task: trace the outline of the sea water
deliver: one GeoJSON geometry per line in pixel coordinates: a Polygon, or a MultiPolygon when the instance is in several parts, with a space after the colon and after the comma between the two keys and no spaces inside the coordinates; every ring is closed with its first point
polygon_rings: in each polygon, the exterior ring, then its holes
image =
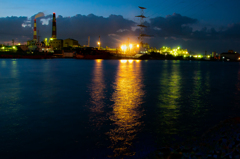
{"type": "Polygon", "coordinates": [[[62,159],[93,158],[143,158],[158,148],[180,141],[187,140],[192,137],[197,137],[221,121],[240,115],[240,63],[234,62],[150,60],[94,60],[60,59],[35,60],[29,59],[0,59],[0,158],[40,158],[62,159]]]}

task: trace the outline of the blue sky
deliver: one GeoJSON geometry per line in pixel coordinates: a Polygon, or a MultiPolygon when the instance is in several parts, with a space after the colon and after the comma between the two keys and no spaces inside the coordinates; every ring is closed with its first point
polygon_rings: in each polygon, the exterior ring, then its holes
{"type": "Polygon", "coordinates": [[[143,6],[147,8],[146,12],[146,16],[149,16],[151,18],[158,16],[165,16],[169,14],[178,13],[182,15],[197,19],[206,23],[214,25],[221,25],[233,23],[239,21],[238,15],[240,15],[240,10],[238,6],[240,6],[240,1],[236,0],[194,0],[161,0],[157,1],[153,0],[124,0],[120,1],[106,0],[98,1],[100,0],[67,0],[25,0],[8,0],[1,3],[0,10],[0,17],[13,16],[31,16],[39,12],[43,12],[46,14],[50,14],[55,11],[58,15],[67,16],[73,16],[77,14],[87,15],[91,13],[95,14],[95,15],[107,17],[111,14],[121,15],[125,18],[134,20],[134,15],[139,14],[139,10],[137,6],[143,6]]]}
{"type": "Polygon", "coordinates": [[[67,0],[14,0],[5,1],[1,0],[0,11],[0,43],[5,43],[14,39],[19,42],[23,42],[32,38],[32,27],[22,28],[22,24],[35,15],[40,12],[44,12],[46,17],[39,18],[38,27],[40,29],[41,37],[51,37],[51,25],[47,26],[43,24],[39,24],[42,21],[50,20],[54,11],[58,17],[59,15],[63,16],[57,20],[58,38],[74,38],[80,42],[80,44],[85,44],[88,35],[92,35],[91,39],[97,38],[99,33],[104,38],[107,46],[114,47],[118,46],[120,42],[129,37],[133,39],[137,39],[138,31],[132,31],[132,27],[140,20],[134,17],[140,14],[140,10],[138,6],[146,7],[145,14],[149,27],[147,33],[155,36],[147,41],[150,45],[158,48],[164,45],[173,47],[179,45],[189,49],[201,52],[206,50],[215,51],[225,51],[232,49],[240,52],[240,8],[240,0],[157,0],[124,0],[120,1],[106,0],[101,1],[97,0],[67,0]],[[92,13],[95,16],[87,16],[92,13]],[[109,16],[111,15],[121,15],[119,16],[109,16]],[[75,16],[79,13],[81,16],[75,16]]]}

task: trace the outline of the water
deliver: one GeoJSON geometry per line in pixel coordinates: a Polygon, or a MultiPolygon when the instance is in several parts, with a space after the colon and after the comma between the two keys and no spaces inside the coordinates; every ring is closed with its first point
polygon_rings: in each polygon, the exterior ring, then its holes
{"type": "Polygon", "coordinates": [[[143,158],[156,149],[165,145],[199,136],[207,130],[223,120],[240,115],[240,63],[197,61],[159,61],[151,60],[147,61],[133,60],[87,60],[65,59],[35,60],[25,59],[0,59],[0,158],[47,158],[56,159],[95,158],[143,158]]]}

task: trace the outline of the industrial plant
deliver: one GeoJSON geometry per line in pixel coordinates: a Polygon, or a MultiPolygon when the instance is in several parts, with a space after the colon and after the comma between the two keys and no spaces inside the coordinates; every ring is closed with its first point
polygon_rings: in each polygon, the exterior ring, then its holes
{"type": "Polygon", "coordinates": [[[144,28],[148,27],[144,23],[145,16],[144,15],[144,10],[147,9],[143,7],[139,7],[141,10],[141,14],[135,17],[140,18],[140,22],[138,26],[140,29],[140,33],[138,39],[139,43],[133,43],[129,42],[122,44],[117,48],[102,47],[101,42],[100,35],[98,41],[96,42],[98,47],[90,47],[90,37],[88,37],[88,45],[84,46],[80,45],[77,40],[69,38],[67,39],[57,39],[57,24],[56,15],[57,14],[53,13],[52,20],[52,33],[51,38],[45,38],[42,42],[38,36],[37,25],[36,15],[34,20],[33,35],[33,40],[28,40],[26,45],[22,45],[20,44],[14,45],[14,39],[11,46],[7,45],[2,45],[0,48],[0,58],[67,58],[90,59],[159,59],[163,60],[166,59],[189,60],[213,60],[240,61],[240,54],[231,50],[226,53],[218,54],[220,53],[213,52],[210,54],[191,54],[187,49],[183,49],[179,46],[175,48],[172,48],[165,46],[159,49],[151,47],[146,43],[144,43],[144,38],[152,36],[144,33],[144,28]]]}

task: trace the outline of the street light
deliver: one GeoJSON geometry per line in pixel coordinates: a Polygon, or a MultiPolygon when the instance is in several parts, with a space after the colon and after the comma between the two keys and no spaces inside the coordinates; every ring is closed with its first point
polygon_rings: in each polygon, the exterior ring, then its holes
{"type": "Polygon", "coordinates": [[[100,51],[100,43],[101,45],[100,41],[97,42],[99,49],[100,51]]]}

